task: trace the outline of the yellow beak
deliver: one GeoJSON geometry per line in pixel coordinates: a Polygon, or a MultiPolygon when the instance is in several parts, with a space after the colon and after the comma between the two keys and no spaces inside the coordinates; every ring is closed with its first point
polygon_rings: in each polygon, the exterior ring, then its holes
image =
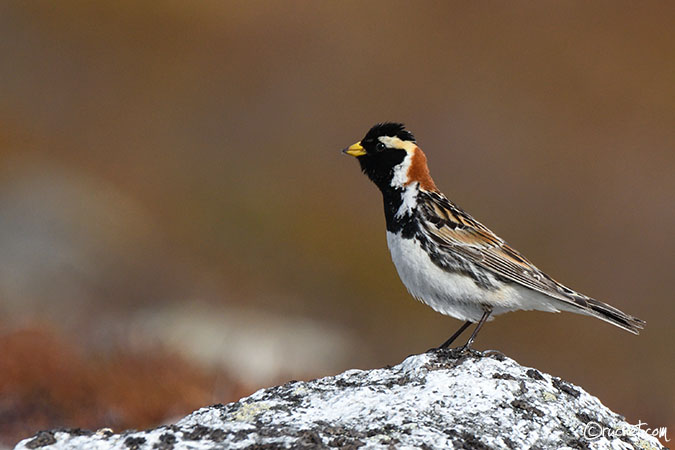
{"type": "Polygon", "coordinates": [[[343,153],[349,155],[356,157],[362,156],[366,154],[366,152],[363,147],[362,147],[360,142],[357,142],[349,147],[342,150],[343,153]]]}

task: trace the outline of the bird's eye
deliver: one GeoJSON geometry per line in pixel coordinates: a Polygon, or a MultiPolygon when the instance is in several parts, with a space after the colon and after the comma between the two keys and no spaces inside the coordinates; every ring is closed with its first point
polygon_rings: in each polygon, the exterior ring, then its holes
{"type": "Polygon", "coordinates": [[[386,149],[386,147],[384,143],[380,142],[379,141],[376,145],[376,149],[379,153],[380,152],[386,149]]]}

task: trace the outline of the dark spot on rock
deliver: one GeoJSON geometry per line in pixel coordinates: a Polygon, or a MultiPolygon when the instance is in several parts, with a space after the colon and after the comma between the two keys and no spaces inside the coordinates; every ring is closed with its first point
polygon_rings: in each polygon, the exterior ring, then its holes
{"type": "Polygon", "coordinates": [[[537,408],[531,405],[525,401],[520,399],[516,399],[509,404],[514,408],[521,410],[525,412],[528,418],[532,419],[534,415],[541,417],[545,414],[537,408]]]}
{"type": "Polygon", "coordinates": [[[396,448],[396,444],[400,444],[400,440],[396,438],[388,437],[390,436],[385,436],[380,439],[380,444],[384,445],[388,445],[391,448],[396,448]]]}
{"type": "Polygon", "coordinates": [[[332,439],[328,441],[327,445],[330,447],[335,447],[342,448],[347,442],[347,438],[343,437],[338,437],[332,439]]]}
{"type": "Polygon", "coordinates": [[[219,429],[214,429],[210,434],[210,439],[214,441],[215,442],[221,442],[227,437],[228,433],[223,430],[219,429]]]}
{"type": "Polygon", "coordinates": [[[559,446],[560,447],[567,447],[578,450],[591,450],[591,448],[588,444],[588,443],[582,440],[577,439],[573,439],[566,442],[561,442],[559,446]]]}
{"type": "Polygon", "coordinates": [[[458,431],[454,429],[448,429],[442,431],[449,437],[459,437],[459,435],[460,435],[458,431]]]}
{"type": "Polygon", "coordinates": [[[239,430],[233,433],[229,433],[233,436],[233,439],[235,442],[240,441],[246,439],[248,439],[248,435],[257,431],[256,429],[250,428],[252,429],[240,430],[239,430]]]}
{"type": "Polygon", "coordinates": [[[576,412],[575,415],[579,420],[585,424],[594,420],[591,416],[584,412],[576,412]]]}
{"type": "Polygon", "coordinates": [[[552,384],[559,390],[568,394],[576,398],[580,397],[580,392],[574,388],[570,385],[559,378],[553,378],[552,384]]]}
{"type": "MultiPolygon", "coordinates": [[[[303,397],[299,395],[287,384],[284,385],[266,389],[261,399],[263,401],[268,401],[275,400],[273,401],[283,400],[294,405],[298,404],[302,401],[303,397]]],[[[283,408],[285,406],[277,406],[275,409],[283,408]]],[[[249,402],[244,403],[248,404],[249,402]]]]}
{"type": "Polygon", "coordinates": [[[540,372],[535,369],[528,369],[526,372],[527,376],[533,379],[538,380],[545,380],[545,379],[541,374],[540,372]]]}
{"type": "Polygon", "coordinates": [[[506,356],[502,353],[498,351],[494,350],[488,350],[484,352],[483,351],[483,355],[489,357],[493,357],[491,358],[498,360],[496,361],[502,362],[506,360],[506,356]]]}
{"type": "Polygon", "coordinates": [[[177,440],[174,434],[169,433],[165,433],[159,436],[159,442],[154,444],[153,448],[159,450],[172,450],[177,440]]]}
{"type": "Polygon", "coordinates": [[[496,373],[492,375],[493,380],[494,379],[509,380],[516,380],[516,378],[511,375],[507,373],[496,373]]]}
{"type": "Polygon", "coordinates": [[[312,430],[304,430],[298,433],[298,439],[292,448],[326,448],[321,438],[317,432],[312,430]]]}
{"type": "Polygon", "coordinates": [[[620,433],[619,435],[618,433],[618,438],[623,441],[629,444],[633,445],[633,443],[631,439],[624,433],[620,433]]]}
{"type": "Polygon", "coordinates": [[[508,448],[513,450],[521,448],[514,442],[514,441],[509,438],[505,436],[502,438],[504,442],[507,446],[508,448]]]}
{"type": "Polygon", "coordinates": [[[353,381],[348,381],[342,378],[335,380],[334,385],[337,387],[343,388],[358,387],[362,385],[361,382],[353,381]]]}
{"type": "Polygon", "coordinates": [[[30,449],[34,449],[56,443],[56,440],[53,432],[49,431],[41,431],[36,434],[35,438],[30,441],[26,443],[26,447],[30,449]]]}
{"type": "Polygon", "coordinates": [[[254,432],[258,438],[262,437],[263,438],[268,437],[275,438],[281,435],[285,435],[297,437],[303,432],[294,429],[290,429],[284,426],[280,426],[273,423],[264,423],[260,420],[256,420],[254,424],[254,432]]]}
{"type": "Polygon", "coordinates": [[[357,431],[340,425],[333,425],[323,420],[319,420],[314,423],[322,435],[327,435],[333,437],[328,442],[328,447],[336,447],[342,449],[347,449],[354,450],[367,444],[360,439],[367,437],[367,434],[361,431],[357,431]]]}
{"type": "Polygon", "coordinates": [[[178,440],[177,439],[174,434],[169,433],[165,433],[161,435],[160,434],[159,440],[162,442],[170,443],[174,443],[178,440]]]}
{"type": "Polygon", "coordinates": [[[143,437],[128,437],[124,442],[125,445],[131,450],[138,450],[144,443],[145,445],[146,439],[143,437]]]}
{"type": "Polygon", "coordinates": [[[226,405],[221,410],[220,416],[223,421],[227,421],[231,419],[227,417],[230,416],[236,412],[243,406],[243,402],[239,401],[226,405]]]}
{"type": "Polygon", "coordinates": [[[357,439],[351,439],[345,436],[339,436],[327,442],[329,447],[336,447],[342,449],[357,449],[366,444],[362,441],[357,439]]]}
{"type": "Polygon", "coordinates": [[[316,421],[314,425],[318,426],[321,432],[332,436],[343,437],[345,436],[353,438],[364,438],[368,434],[362,431],[357,431],[350,428],[347,428],[341,425],[333,425],[325,421],[316,421]]]}
{"type": "Polygon", "coordinates": [[[453,444],[454,448],[462,449],[479,450],[492,450],[491,448],[483,443],[475,436],[470,433],[465,431],[459,432],[456,430],[453,429],[449,430],[445,430],[445,434],[453,439],[453,444]]]}
{"type": "Polygon", "coordinates": [[[327,435],[333,438],[326,443],[330,447],[336,447],[342,449],[354,450],[365,445],[365,442],[361,439],[378,434],[379,430],[372,430],[368,432],[360,431],[340,425],[334,425],[325,421],[320,420],[315,422],[315,425],[322,435],[327,435]]]}
{"type": "Polygon", "coordinates": [[[524,381],[520,379],[519,384],[519,393],[517,393],[521,396],[525,395],[527,393],[528,389],[524,381]]]}
{"type": "Polygon", "coordinates": [[[383,386],[390,389],[394,387],[395,386],[403,386],[408,384],[412,384],[414,380],[409,376],[407,375],[397,378],[388,380],[384,383],[381,385],[383,386]]]}
{"type": "Polygon", "coordinates": [[[460,432],[456,430],[445,430],[445,434],[452,439],[452,441],[454,448],[468,449],[475,450],[492,450],[492,448],[482,443],[477,437],[470,433],[465,431],[460,432]]]}
{"type": "MultiPolygon", "coordinates": [[[[388,436],[397,433],[406,434],[410,434],[410,430],[406,429],[402,430],[399,427],[392,424],[385,424],[383,427],[373,428],[366,430],[363,437],[371,437],[382,434],[388,436]]],[[[382,421],[387,419],[381,418],[383,419],[376,420],[376,422],[382,421]]]]}
{"type": "Polygon", "coordinates": [[[453,349],[434,349],[430,352],[433,357],[428,363],[422,366],[423,367],[428,370],[449,369],[453,369],[461,365],[470,358],[478,359],[482,357],[481,353],[471,349],[467,350],[463,350],[458,348],[453,349]]]}
{"type": "MultiPolygon", "coordinates": [[[[94,434],[91,430],[76,428],[58,428],[54,430],[51,431],[54,432],[62,432],[67,433],[73,436],[90,436],[94,434]]],[[[109,433],[112,434],[112,432],[109,433]]]]}
{"type": "Polygon", "coordinates": [[[200,440],[210,434],[212,430],[208,427],[201,425],[195,425],[189,432],[183,431],[183,438],[189,440],[200,440]]]}
{"type": "MultiPolygon", "coordinates": [[[[267,444],[253,444],[244,448],[243,450],[285,450],[289,448],[281,444],[277,443],[271,443],[267,444]]],[[[290,448],[303,450],[307,447],[294,446],[290,448]]]]}

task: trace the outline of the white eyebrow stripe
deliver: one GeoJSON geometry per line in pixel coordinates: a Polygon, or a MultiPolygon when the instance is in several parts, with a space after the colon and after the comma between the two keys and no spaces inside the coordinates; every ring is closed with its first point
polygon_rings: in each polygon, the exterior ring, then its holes
{"type": "Polygon", "coordinates": [[[417,146],[414,142],[408,141],[404,141],[397,137],[385,136],[379,136],[378,140],[390,148],[402,149],[407,151],[409,153],[413,153],[417,146]]]}

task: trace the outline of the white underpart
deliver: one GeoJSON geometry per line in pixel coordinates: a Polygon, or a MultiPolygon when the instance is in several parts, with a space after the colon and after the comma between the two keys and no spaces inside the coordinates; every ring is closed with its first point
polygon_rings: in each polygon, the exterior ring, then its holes
{"type": "Polygon", "coordinates": [[[438,312],[461,320],[477,322],[483,314],[486,306],[493,307],[493,315],[518,310],[540,310],[554,312],[559,311],[553,304],[553,299],[515,284],[508,284],[493,280],[495,284],[501,285],[498,289],[488,290],[478,286],[470,276],[448,272],[435,265],[416,239],[406,239],[397,234],[387,232],[387,241],[394,264],[403,283],[412,295],[438,312]]]}

